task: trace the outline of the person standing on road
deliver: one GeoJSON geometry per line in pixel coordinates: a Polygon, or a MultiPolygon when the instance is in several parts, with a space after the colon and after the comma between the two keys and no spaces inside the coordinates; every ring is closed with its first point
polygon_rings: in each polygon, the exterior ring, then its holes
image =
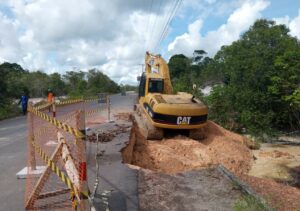
{"type": "MultiPolygon", "coordinates": [[[[48,104],[52,104],[54,96],[54,94],[51,89],[48,89],[47,100],[48,104]]],[[[49,107],[49,111],[50,113],[51,106],[49,107]]]]}
{"type": "Polygon", "coordinates": [[[54,96],[54,94],[51,89],[48,89],[48,93],[47,98],[48,103],[52,103],[54,96]]]}
{"type": "Polygon", "coordinates": [[[21,102],[22,108],[23,115],[25,115],[27,114],[27,107],[29,98],[27,94],[24,92],[24,94],[22,95],[20,100],[18,104],[20,104],[21,102]]]}

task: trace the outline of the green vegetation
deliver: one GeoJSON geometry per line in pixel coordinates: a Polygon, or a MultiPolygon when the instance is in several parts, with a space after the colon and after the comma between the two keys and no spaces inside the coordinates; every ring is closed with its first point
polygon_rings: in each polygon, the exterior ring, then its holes
{"type": "Polygon", "coordinates": [[[234,210],[237,211],[254,211],[252,210],[259,211],[268,211],[269,209],[263,204],[255,198],[253,196],[247,195],[242,197],[238,200],[235,202],[234,206],[234,210]]]}
{"type": "Polygon", "coordinates": [[[120,91],[120,87],[107,76],[99,70],[92,69],[87,72],[79,71],[77,72],[73,71],[69,71],[62,75],[58,73],[49,74],[39,71],[29,72],[28,70],[24,70],[19,64],[4,63],[0,65],[0,90],[1,88],[0,97],[0,119],[6,118],[20,114],[20,110],[16,103],[16,99],[19,99],[24,92],[31,97],[46,97],[49,88],[54,92],[56,96],[68,95],[70,97],[93,96],[100,92],[115,93],[120,91]]]}
{"type": "Polygon", "coordinates": [[[240,132],[245,131],[256,136],[273,135],[280,131],[291,131],[300,129],[300,45],[299,40],[289,35],[289,30],[283,25],[275,25],[274,21],[262,20],[257,20],[251,28],[242,35],[240,39],[227,46],[223,46],[217,54],[212,58],[208,58],[205,51],[201,50],[196,50],[192,58],[188,58],[183,55],[175,55],[170,58],[169,65],[175,91],[187,91],[191,92],[192,84],[194,83],[201,87],[209,85],[215,85],[211,94],[207,97],[202,97],[201,93],[196,94],[207,103],[210,109],[209,117],[225,127],[240,132]]]}
{"type": "Polygon", "coordinates": [[[137,92],[138,88],[137,86],[129,85],[124,85],[122,84],[120,85],[122,90],[127,91],[133,91],[137,92]]]}

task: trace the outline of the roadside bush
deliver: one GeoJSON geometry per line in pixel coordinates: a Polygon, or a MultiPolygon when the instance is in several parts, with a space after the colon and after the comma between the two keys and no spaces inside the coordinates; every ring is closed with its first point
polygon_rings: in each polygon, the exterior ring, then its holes
{"type": "Polygon", "coordinates": [[[0,107],[0,120],[4,119],[9,118],[20,115],[22,112],[21,113],[21,108],[15,103],[4,103],[6,104],[1,104],[0,107]]]}

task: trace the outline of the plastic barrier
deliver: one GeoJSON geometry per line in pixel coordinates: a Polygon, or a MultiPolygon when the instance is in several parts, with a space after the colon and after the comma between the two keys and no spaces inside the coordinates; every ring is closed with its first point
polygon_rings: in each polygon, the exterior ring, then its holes
{"type": "Polygon", "coordinates": [[[102,115],[104,109],[106,109],[106,105],[102,105],[98,104],[98,98],[90,98],[85,100],[79,99],[66,100],[65,102],[40,105],[36,108],[30,104],[28,108],[27,122],[28,128],[28,169],[26,181],[25,200],[25,208],[28,210],[53,210],[90,210],[89,195],[86,156],[85,124],[88,118],[95,118],[102,115]],[[30,173],[36,169],[43,169],[42,173],[37,176],[30,173]],[[49,112],[48,107],[53,111],[49,112]]]}

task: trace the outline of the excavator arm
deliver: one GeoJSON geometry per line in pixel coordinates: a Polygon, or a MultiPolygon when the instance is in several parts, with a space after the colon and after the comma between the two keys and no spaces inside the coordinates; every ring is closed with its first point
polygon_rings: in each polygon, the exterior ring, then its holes
{"type": "Polygon", "coordinates": [[[173,94],[173,89],[170,78],[169,69],[167,64],[163,58],[159,55],[155,55],[151,54],[148,52],[146,52],[145,59],[145,72],[148,73],[152,73],[160,75],[163,78],[164,82],[164,94],[173,94]]]}

